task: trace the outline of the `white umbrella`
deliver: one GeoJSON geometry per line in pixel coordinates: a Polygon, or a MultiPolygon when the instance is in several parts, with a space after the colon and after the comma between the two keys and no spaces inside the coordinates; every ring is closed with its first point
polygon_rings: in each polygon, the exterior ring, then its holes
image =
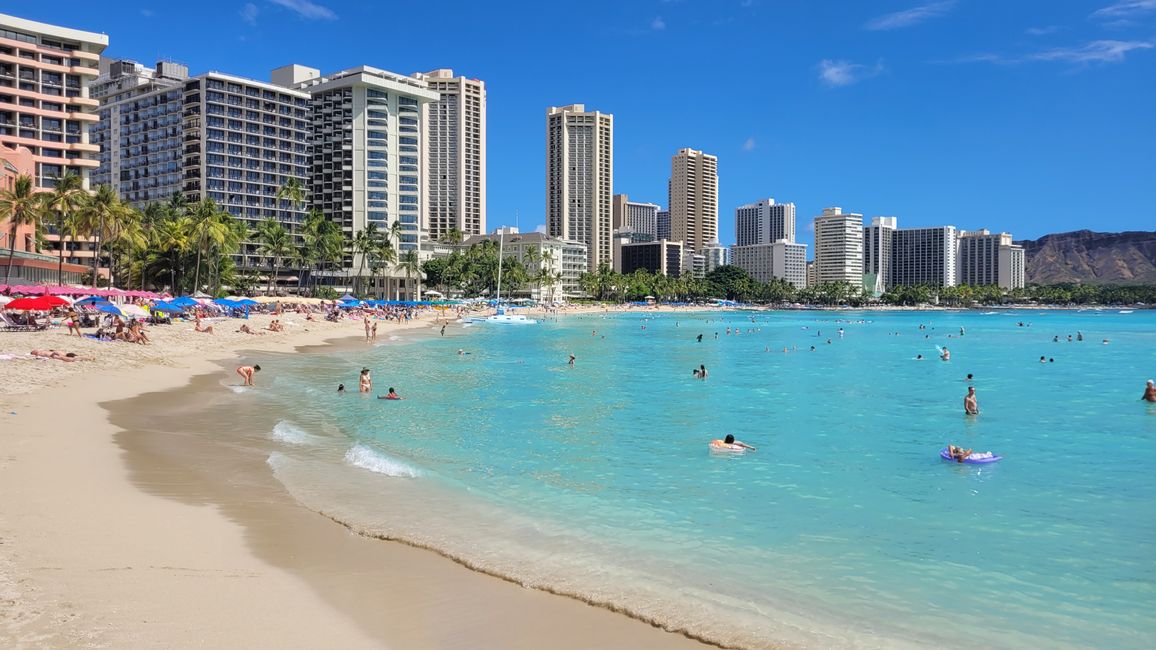
{"type": "Polygon", "coordinates": [[[13,298],[6,296],[0,295],[0,305],[5,305],[7,304],[13,300],[13,298]]]}
{"type": "Polygon", "coordinates": [[[129,317],[138,318],[148,318],[148,312],[140,306],[132,304],[128,304],[120,307],[122,314],[129,317]]]}
{"type": "Polygon", "coordinates": [[[444,294],[438,291],[434,290],[430,289],[432,290],[428,290],[424,291],[424,294],[429,295],[439,296],[440,297],[444,295],[444,294]]]}

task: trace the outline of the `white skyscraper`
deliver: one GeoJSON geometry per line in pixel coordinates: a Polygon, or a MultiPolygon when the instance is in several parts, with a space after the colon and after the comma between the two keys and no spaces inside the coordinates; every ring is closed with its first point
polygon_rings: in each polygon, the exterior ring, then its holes
{"type": "Polygon", "coordinates": [[[823,214],[814,219],[816,280],[820,284],[843,281],[855,287],[862,287],[863,265],[863,232],[862,215],[853,213],[843,214],[840,207],[824,208],[823,214]]]}
{"type": "Polygon", "coordinates": [[[546,183],[547,187],[546,214],[548,234],[562,239],[582,242],[587,245],[588,271],[595,272],[602,263],[613,269],[612,226],[613,165],[613,116],[595,111],[587,112],[581,103],[562,107],[550,107],[547,112],[546,183]]]}
{"type": "Polygon", "coordinates": [[[412,76],[426,82],[430,90],[440,94],[440,99],[423,105],[423,162],[425,169],[422,179],[424,187],[423,223],[431,239],[438,240],[454,229],[466,236],[486,233],[486,91],[484,81],[463,77],[455,77],[450,69],[439,69],[426,73],[417,73],[412,76]]]}
{"type": "Polygon", "coordinates": [[[892,259],[892,249],[897,221],[895,217],[874,217],[870,226],[864,227],[864,278],[865,286],[875,294],[879,295],[886,291],[889,285],[892,259]]]}
{"type": "Polygon", "coordinates": [[[785,280],[800,289],[807,285],[806,245],[782,240],[774,242],[731,247],[732,264],[744,269],[752,278],[761,282],[768,282],[774,278],[785,280]]]}
{"type": "Polygon", "coordinates": [[[791,242],[796,240],[796,222],[795,207],[794,203],[776,204],[772,197],[755,203],[741,206],[735,209],[736,245],[741,246],[770,243],[780,240],[791,242]]]}

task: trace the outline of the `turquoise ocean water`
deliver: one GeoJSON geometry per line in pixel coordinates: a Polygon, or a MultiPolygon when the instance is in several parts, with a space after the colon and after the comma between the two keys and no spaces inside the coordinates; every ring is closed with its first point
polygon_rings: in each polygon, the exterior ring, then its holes
{"type": "Polygon", "coordinates": [[[1156,408],[1139,401],[1146,378],[1156,378],[1156,312],[1096,312],[754,312],[569,316],[530,327],[479,325],[429,339],[408,333],[363,349],[286,356],[261,376],[273,388],[237,396],[262,403],[278,413],[269,466],[301,502],[363,531],[436,549],[480,570],[625,611],[675,630],[727,644],[826,647],[1148,647],[1156,632],[1156,408]],[[394,403],[334,391],[339,381],[355,388],[361,366],[372,368],[378,394],[393,386],[407,399],[394,403]],[[1003,462],[981,466],[944,463],[937,454],[948,442],[1004,455],[1003,462]],[[759,449],[742,455],[709,453],[708,441],[731,433],[759,449]],[[961,414],[970,372],[982,412],[974,419],[961,414]],[[935,345],[950,347],[952,361],[938,362],[935,345]],[[711,373],[704,382],[691,377],[700,363],[711,373]],[[1067,342],[1080,329],[1086,340],[1067,342]]]}

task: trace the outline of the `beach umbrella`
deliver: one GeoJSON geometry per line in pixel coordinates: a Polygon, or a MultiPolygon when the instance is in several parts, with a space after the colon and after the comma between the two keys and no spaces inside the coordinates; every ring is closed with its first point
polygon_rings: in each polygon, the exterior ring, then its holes
{"type": "Polygon", "coordinates": [[[0,306],[5,305],[14,300],[13,298],[6,296],[0,295],[0,306]]]}
{"type": "Polygon", "coordinates": [[[248,298],[243,298],[236,301],[237,304],[243,306],[256,306],[260,304],[256,301],[252,299],[248,298]]]}
{"type": "Polygon", "coordinates": [[[123,315],[127,317],[138,318],[147,318],[149,314],[144,308],[134,304],[128,304],[120,307],[123,315]]]}
{"type": "Polygon", "coordinates": [[[168,302],[171,304],[180,307],[194,307],[199,304],[196,300],[188,296],[177,297],[168,302]]]}
{"type": "Polygon", "coordinates": [[[104,298],[95,295],[77,300],[72,304],[75,306],[98,306],[102,304],[112,304],[104,298]]]}
{"type": "Polygon", "coordinates": [[[70,301],[60,296],[52,295],[44,295],[38,297],[49,303],[52,307],[71,305],[70,301]]]}
{"type": "Polygon", "coordinates": [[[40,296],[34,297],[19,298],[11,301],[3,307],[8,310],[29,311],[49,311],[56,305],[49,301],[50,296],[40,296]]]}
{"type": "Polygon", "coordinates": [[[111,303],[105,302],[101,303],[96,303],[94,306],[97,311],[122,316],[124,315],[120,309],[111,303]]]}
{"type": "Polygon", "coordinates": [[[343,302],[357,301],[357,298],[352,295],[348,293],[344,295],[339,299],[342,303],[343,302]]]}
{"type": "Polygon", "coordinates": [[[179,306],[161,301],[157,301],[151,305],[150,310],[168,313],[173,313],[178,314],[183,313],[183,309],[179,306]]]}

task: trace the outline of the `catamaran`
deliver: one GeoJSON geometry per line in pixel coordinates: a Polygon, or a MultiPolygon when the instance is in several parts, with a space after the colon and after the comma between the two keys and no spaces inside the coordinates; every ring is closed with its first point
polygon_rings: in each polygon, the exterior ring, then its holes
{"type": "Polygon", "coordinates": [[[526,316],[519,314],[510,314],[506,312],[506,308],[501,304],[501,289],[504,243],[504,232],[501,232],[499,238],[499,250],[496,304],[497,306],[496,313],[487,317],[469,319],[473,323],[490,323],[513,324],[525,325],[526,324],[536,324],[537,320],[527,318],[526,316]]]}

